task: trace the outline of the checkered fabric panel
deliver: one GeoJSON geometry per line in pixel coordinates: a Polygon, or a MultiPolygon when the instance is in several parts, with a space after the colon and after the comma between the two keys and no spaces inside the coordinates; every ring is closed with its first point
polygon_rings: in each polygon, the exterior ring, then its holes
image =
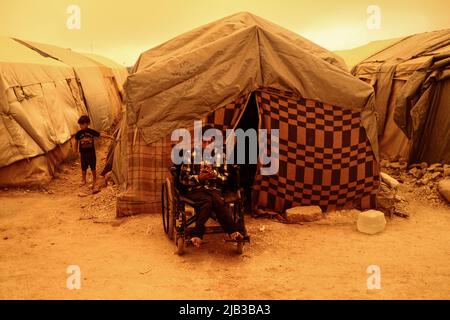
{"type": "Polygon", "coordinates": [[[335,209],[356,207],[364,209],[376,207],[376,195],[379,184],[379,169],[370,143],[362,126],[360,113],[307,99],[299,98],[294,95],[280,95],[277,91],[264,89],[255,93],[261,114],[261,128],[268,129],[269,151],[270,149],[270,129],[279,129],[280,138],[279,147],[279,173],[273,176],[262,176],[258,170],[254,185],[254,208],[282,213],[290,207],[302,205],[318,205],[325,211],[330,211],[335,209]]]}
{"type": "MultiPolygon", "coordinates": [[[[143,138],[138,129],[131,125],[128,129],[128,160],[129,164],[128,168],[127,189],[123,195],[118,198],[116,212],[117,216],[126,216],[143,213],[157,213],[161,212],[161,185],[170,174],[168,169],[171,164],[171,152],[173,145],[177,142],[172,142],[170,134],[165,138],[155,143],[148,145],[144,142],[143,138]]],[[[233,127],[237,120],[247,100],[247,97],[241,97],[235,101],[211,113],[203,119],[203,123],[208,123],[214,127],[223,130],[233,127]]],[[[193,137],[193,126],[188,129],[193,137]]]]}
{"type": "Polygon", "coordinates": [[[242,110],[243,110],[248,99],[248,96],[242,96],[235,101],[207,115],[204,121],[205,123],[210,125],[215,128],[223,131],[225,138],[225,129],[232,129],[238,120],[242,110]]]}

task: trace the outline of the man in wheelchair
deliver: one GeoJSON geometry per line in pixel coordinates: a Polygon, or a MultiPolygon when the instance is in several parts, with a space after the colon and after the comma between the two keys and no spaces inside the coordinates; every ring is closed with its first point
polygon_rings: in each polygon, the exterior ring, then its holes
{"type": "MultiPolygon", "coordinates": [[[[194,159],[194,152],[191,157],[190,163],[182,163],[179,175],[179,184],[181,193],[187,198],[195,202],[196,206],[196,213],[197,217],[194,228],[191,229],[189,236],[192,244],[197,247],[201,245],[205,229],[205,225],[209,218],[214,215],[224,231],[228,234],[231,240],[243,240],[245,232],[244,226],[234,220],[229,211],[223,195],[224,189],[229,178],[229,171],[226,164],[219,164],[212,161],[203,161],[199,164],[195,164],[194,159]]],[[[214,141],[212,137],[208,138],[204,137],[202,144],[202,149],[205,149],[207,145],[214,141]]]]}

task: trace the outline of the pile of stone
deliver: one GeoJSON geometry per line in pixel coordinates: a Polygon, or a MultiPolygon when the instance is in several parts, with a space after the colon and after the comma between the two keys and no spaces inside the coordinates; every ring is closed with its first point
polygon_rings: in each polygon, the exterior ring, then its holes
{"type": "Polygon", "coordinates": [[[86,211],[82,219],[92,219],[96,222],[107,222],[115,220],[115,214],[116,198],[120,191],[118,187],[114,183],[109,174],[105,177],[99,177],[98,179],[96,188],[91,192],[83,203],[79,206],[86,211]]]}
{"type": "Polygon", "coordinates": [[[405,197],[400,194],[404,191],[403,185],[399,181],[385,173],[381,172],[381,177],[380,188],[377,197],[377,209],[383,212],[388,216],[391,217],[394,215],[404,218],[410,217],[407,209],[408,203],[405,197]]]}
{"type": "Polygon", "coordinates": [[[384,172],[398,181],[400,185],[399,187],[412,192],[415,198],[426,200],[436,205],[441,204],[445,201],[445,197],[440,190],[439,186],[440,182],[450,178],[450,165],[446,164],[436,163],[429,165],[425,162],[417,164],[409,165],[405,162],[398,161],[396,162],[390,162],[386,160],[382,160],[380,163],[382,172],[384,172]]]}

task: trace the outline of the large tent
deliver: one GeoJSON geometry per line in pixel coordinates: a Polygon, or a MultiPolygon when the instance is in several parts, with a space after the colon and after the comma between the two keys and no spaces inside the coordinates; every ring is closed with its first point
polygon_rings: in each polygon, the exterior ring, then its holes
{"type": "Polygon", "coordinates": [[[376,121],[373,108],[373,87],[353,77],[339,57],[292,32],[261,18],[248,13],[239,13],[193,30],[141,54],[125,85],[127,112],[126,122],[122,123],[122,135],[116,149],[114,171],[117,179],[126,185],[126,192],[118,199],[117,216],[156,212],[160,209],[160,196],[161,184],[167,176],[172,142],[169,137],[175,128],[192,128],[194,120],[202,119],[219,129],[233,128],[280,129],[279,172],[271,176],[262,176],[257,169],[252,180],[254,205],[253,209],[280,212],[294,205],[319,205],[326,210],[334,208],[358,206],[364,208],[374,207],[378,182],[376,121]]]}
{"type": "MultiPolygon", "coordinates": [[[[50,52],[67,51],[67,56],[80,56],[91,64],[91,69],[96,68],[96,72],[85,70],[79,66],[75,68],[70,63],[66,63],[30,46],[24,42],[3,37],[0,42],[0,185],[42,184],[51,179],[57,166],[73,153],[73,136],[79,128],[77,122],[80,115],[89,113],[91,115],[104,115],[103,109],[97,110],[98,104],[91,104],[88,110],[85,102],[94,100],[87,97],[104,96],[103,85],[97,90],[94,86],[85,91],[86,83],[83,87],[78,75],[100,74],[102,83],[108,78],[111,85],[117,81],[117,88],[123,86],[124,74],[106,64],[97,63],[69,50],[54,47],[50,52]]],[[[122,104],[118,89],[115,89],[107,100],[107,108],[112,111],[111,104],[122,104]],[[114,94],[116,98],[110,98],[114,94]]],[[[108,111],[108,119],[113,117],[112,112],[108,111]]],[[[101,121],[98,129],[105,129],[101,121]]],[[[68,58],[64,58],[65,61],[75,61],[68,58]]]]}
{"type": "Polygon", "coordinates": [[[71,144],[71,138],[78,129],[77,122],[79,116],[86,112],[82,94],[78,86],[75,74],[72,68],[57,60],[44,58],[36,52],[9,38],[0,38],[0,178],[0,185],[14,185],[38,183],[50,179],[56,166],[69,155],[72,149],[71,144]]]}
{"type": "Polygon", "coordinates": [[[423,162],[432,163],[441,162],[450,163],[450,29],[418,34],[403,38],[370,56],[353,68],[352,73],[359,78],[371,84],[376,90],[375,108],[377,115],[380,152],[380,157],[394,160],[401,159],[412,163],[423,162]]]}
{"type": "Polygon", "coordinates": [[[82,88],[88,113],[91,119],[92,125],[96,130],[108,130],[114,122],[120,116],[122,109],[122,102],[120,97],[119,88],[113,79],[114,75],[109,67],[77,52],[67,49],[51,45],[21,40],[17,40],[25,45],[46,57],[58,60],[72,67],[82,88]]]}

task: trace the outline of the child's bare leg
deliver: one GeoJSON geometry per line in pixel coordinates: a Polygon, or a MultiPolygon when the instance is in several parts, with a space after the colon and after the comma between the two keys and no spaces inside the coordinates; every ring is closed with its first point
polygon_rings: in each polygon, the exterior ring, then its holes
{"type": "Polygon", "coordinates": [[[90,170],[92,171],[93,179],[93,187],[97,186],[96,185],[96,178],[97,178],[96,174],[96,170],[90,170]]]}
{"type": "Polygon", "coordinates": [[[86,175],[87,171],[82,170],[82,181],[80,185],[81,186],[87,185],[86,184],[86,175]]]}

